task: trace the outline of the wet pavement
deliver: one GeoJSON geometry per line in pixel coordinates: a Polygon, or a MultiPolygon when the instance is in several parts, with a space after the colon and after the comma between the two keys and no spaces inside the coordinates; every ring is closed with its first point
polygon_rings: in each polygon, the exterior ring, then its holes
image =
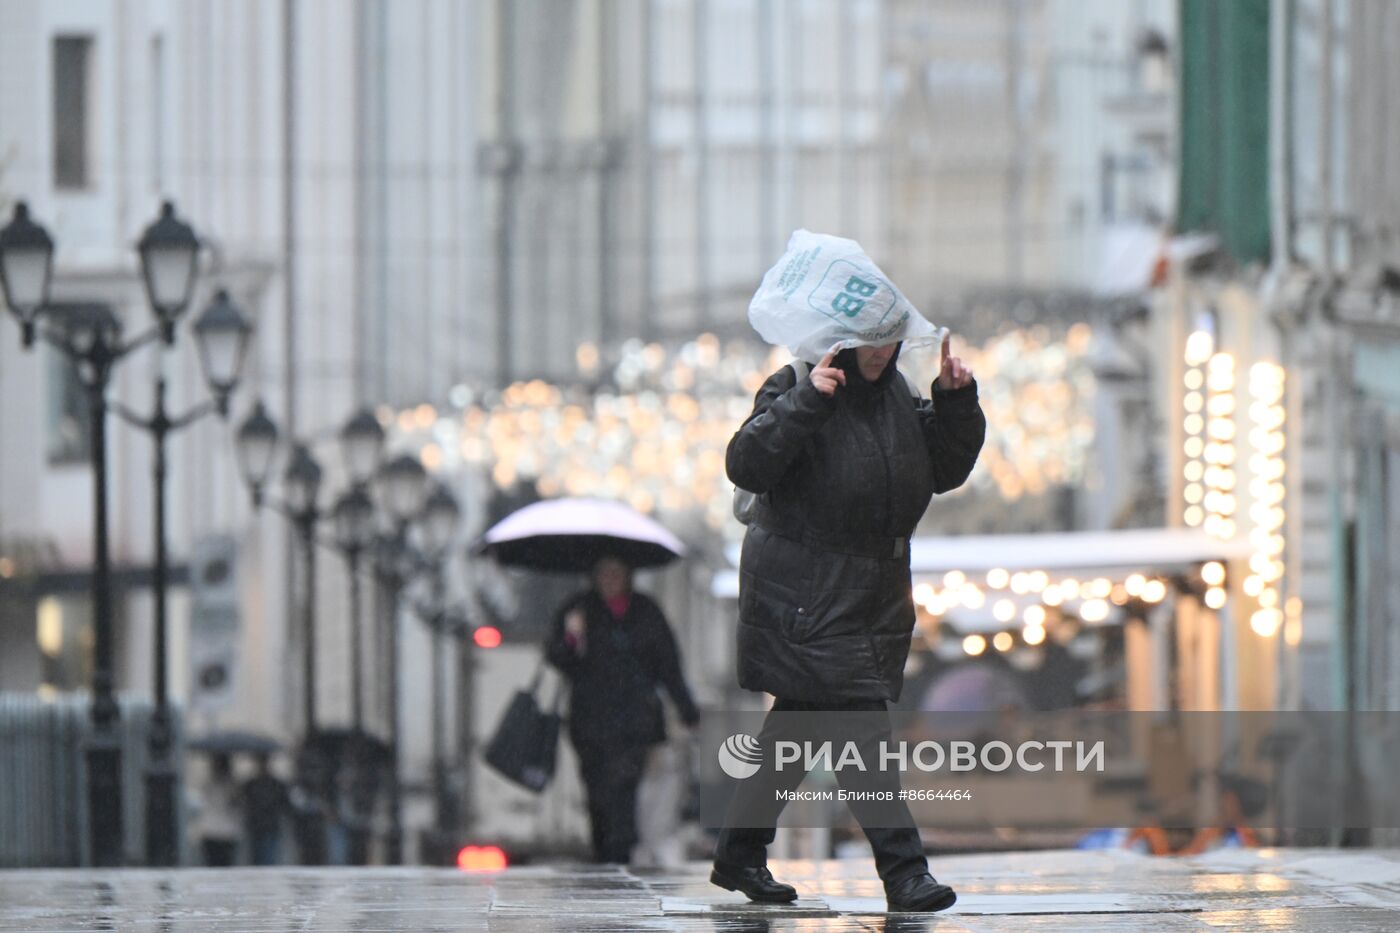
{"type": "Polygon", "coordinates": [[[1202,931],[1215,930],[1400,931],[1400,850],[1225,850],[1197,857],[1159,858],[1109,851],[1059,851],[934,858],[934,873],[961,896],[954,908],[936,915],[885,915],[883,896],[869,860],[773,862],[774,875],[799,887],[800,899],[790,906],[758,906],[708,884],[708,866],[696,863],[677,870],[648,872],[589,866],[523,866],[492,874],[467,874],[445,869],[206,869],[98,871],[58,870],[0,872],[0,932],[115,931],[261,933],[344,931],[571,931],[638,930],[749,933],[792,931],[940,931],[1202,931]]]}

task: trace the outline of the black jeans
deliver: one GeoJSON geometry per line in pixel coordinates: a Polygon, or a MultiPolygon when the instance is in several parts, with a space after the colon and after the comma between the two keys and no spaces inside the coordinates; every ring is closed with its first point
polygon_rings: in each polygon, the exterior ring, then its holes
{"type": "MultiPolygon", "coordinates": [[[[886,705],[883,701],[854,702],[834,704],[776,699],[757,739],[764,750],[765,760],[771,763],[774,744],[779,739],[832,741],[838,746],[853,741],[865,762],[879,761],[878,744],[891,736],[886,705]],[[803,727],[797,735],[791,722],[773,714],[798,712],[881,713],[876,717],[858,717],[862,727],[859,734],[837,735],[839,727],[815,736],[803,727]]],[[[804,769],[792,767],[776,770],[766,767],[751,779],[738,781],[725,826],[719,833],[714,861],[741,867],[756,867],[766,865],[766,847],[774,841],[776,824],[784,804],[777,791],[796,789],[806,775],[804,769]],[[738,815],[762,813],[761,821],[738,815]],[[752,825],[737,826],[741,820],[752,825]]],[[[878,874],[886,886],[928,871],[921,836],[905,803],[895,802],[893,811],[901,814],[890,827],[891,803],[879,803],[880,817],[876,819],[870,804],[850,800],[848,805],[859,822],[872,848],[878,874]]],[[[898,802],[899,780],[897,770],[864,775],[858,780],[860,790],[892,790],[898,802]]],[[[856,789],[847,772],[835,771],[839,784],[848,789],[856,789]]]]}
{"type": "Polygon", "coordinates": [[[626,864],[630,859],[631,851],[637,842],[636,813],[636,795],[650,746],[630,744],[575,742],[582,779],[586,789],[594,858],[599,862],[626,864]]]}

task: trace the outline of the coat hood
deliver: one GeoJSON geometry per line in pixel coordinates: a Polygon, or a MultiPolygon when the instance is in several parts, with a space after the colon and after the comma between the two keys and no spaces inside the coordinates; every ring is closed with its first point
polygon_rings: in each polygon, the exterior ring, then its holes
{"type": "Polygon", "coordinates": [[[897,367],[902,349],[902,342],[896,343],[893,355],[878,379],[871,383],[861,375],[857,361],[856,348],[847,348],[839,351],[833,362],[847,374],[847,389],[856,388],[858,392],[862,388],[878,389],[887,386],[893,379],[898,378],[897,367]]]}

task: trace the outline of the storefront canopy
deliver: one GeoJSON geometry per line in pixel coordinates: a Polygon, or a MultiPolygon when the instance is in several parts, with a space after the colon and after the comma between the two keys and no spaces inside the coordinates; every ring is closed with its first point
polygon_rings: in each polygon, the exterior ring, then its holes
{"type": "MultiPolygon", "coordinates": [[[[1102,575],[1119,577],[1135,572],[1151,575],[1182,571],[1211,560],[1247,559],[1252,549],[1243,536],[1227,541],[1210,536],[1200,529],[1185,527],[1003,535],[979,535],[915,538],[911,543],[911,567],[915,583],[952,571],[976,574],[999,568],[1010,572],[1042,570],[1051,574],[1084,577],[1102,575]]],[[[712,580],[712,594],[719,598],[738,598],[738,570],[728,569],[718,572],[712,580]]],[[[733,545],[726,552],[732,566],[738,566],[739,546],[733,545]]]]}

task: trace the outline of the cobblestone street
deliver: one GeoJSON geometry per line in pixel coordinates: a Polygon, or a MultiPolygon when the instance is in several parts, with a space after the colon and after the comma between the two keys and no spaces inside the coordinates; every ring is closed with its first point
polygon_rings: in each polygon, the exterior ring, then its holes
{"type": "Polygon", "coordinates": [[[1400,929],[1400,851],[1276,850],[1224,851],[1193,858],[1152,858],[1125,853],[1066,851],[949,857],[934,860],[934,873],[959,891],[959,903],[938,915],[885,915],[882,893],[869,861],[774,862],[775,875],[798,886],[801,896],[794,906],[756,906],[707,884],[708,866],[698,863],[670,872],[647,873],[593,866],[525,866],[494,874],[471,875],[439,869],[283,869],[0,872],[0,930],[45,933],[102,931],[257,933],[345,931],[536,931],[669,930],[682,931],[952,931],[1223,930],[1389,931],[1400,929]]]}

